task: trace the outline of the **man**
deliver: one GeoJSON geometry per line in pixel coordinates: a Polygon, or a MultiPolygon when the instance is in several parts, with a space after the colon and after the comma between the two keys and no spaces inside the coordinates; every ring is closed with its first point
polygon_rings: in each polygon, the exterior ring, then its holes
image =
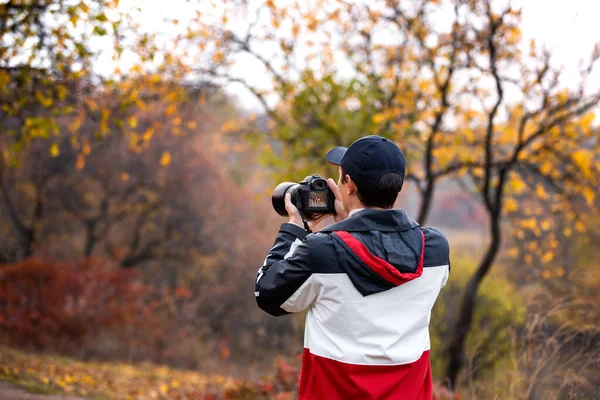
{"type": "MultiPolygon", "coordinates": [[[[255,289],[256,302],[265,311],[275,316],[307,310],[303,362],[299,393],[299,399],[382,399],[427,400],[432,399],[432,381],[429,356],[430,343],[428,329],[432,307],[449,274],[449,247],[444,235],[434,228],[422,228],[401,209],[392,209],[403,183],[406,169],[404,155],[393,142],[378,136],[367,136],[356,141],[349,148],[337,147],[327,153],[326,161],[339,166],[339,178],[337,186],[331,178],[328,183],[335,196],[336,222],[317,233],[308,234],[303,228],[302,217],[287,195],[285,200],[290,222],[282,224],[274,245],[258,273],[255,289]]],[[[321,215],[308,222],[311,230],[327,216],[321,215]]]]}

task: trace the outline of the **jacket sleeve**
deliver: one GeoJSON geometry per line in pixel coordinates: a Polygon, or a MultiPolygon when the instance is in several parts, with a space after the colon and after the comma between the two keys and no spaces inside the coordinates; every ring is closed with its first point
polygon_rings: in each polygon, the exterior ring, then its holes
{"type": "Polygon", "coordinates": [[[316,296],[311,277],[311,267],[312,261],[306,241],[307,232],[299,226],[289,223],[283,223],[274,244],[258,272],[255,284],[255,295],[258,306],[263,310],[271,315],[278,316],[304,310],[311,305],[316,296]]]}

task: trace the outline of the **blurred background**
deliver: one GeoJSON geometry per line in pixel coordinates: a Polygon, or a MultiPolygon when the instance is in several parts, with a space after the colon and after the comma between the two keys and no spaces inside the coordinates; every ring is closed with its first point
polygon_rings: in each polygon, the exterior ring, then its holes
{"type": "Polygon", "coordinates": [[[408,156],[408,176],[397,203],[424,226],[437,226],[448,236],[451,247],[452,274],[433,311],[431,334],[436,399],[600,399],[600,220],[599,215],[600,131],[596,114],[600,100],[599,49],[596,25],[600,5],[590,1],[414,0],[173,0],[166,2],[125,0],[0,0],[0,381],[0,399],[23,390],[91,398],[246,399],[295,399],[303,340],[303,314],[274,318],[258,310],[253,295],[254,278],[282,222],[270,205],[270,191],[282,180],[298,182],[312,172],[337,179],[337,170],[325,164],[324,155],[331,146],[348,145],[363,135],[378,134],[394,140],[408,156]]]}

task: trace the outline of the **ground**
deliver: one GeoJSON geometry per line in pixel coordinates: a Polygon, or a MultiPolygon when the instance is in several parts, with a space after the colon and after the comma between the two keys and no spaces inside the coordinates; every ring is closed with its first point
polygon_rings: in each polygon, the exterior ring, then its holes
{"type": "Polygon", "coordinates": [[[67,396],[63,395],[52,395],[31,393],[12,384],[7,382],[0,381],[0,399],[5,400],[84,400],[80,397],[67,396]]]}
{"type": "MultiPolygon", "coordinates": [[[[85,362],[57,355],[33,353],[0,346],[0,399],[31,399],[74,400],[78,398],[88,398],[96,400],[117,399],[191,399],[209,397],[234,398],[240,389],[246,390],[250,388],[248,383],[217,374],[204,374],[197,371],[180,370],[163,366],[144,363],[135,365],[115,362],[85,362]],[[31,397],[24,397],[26,392],[37,393],[31,397]]],[[[258,390],[256,398],[270,398],[271,393],[260,393],[262,386],[253,384],[252,388],[258,390]]]]}
{"type": "Polygon", "coordinates": [[[166,399],[173,400],[248,400],[290,400],[295,397],[294,392],[299,376],[299,369],[290,367],[282,358],[278,360],[275,374],[254,380],[242,380],[217,374],[171,368],[148,363],[130,364],[115,362],[107,362],[81,361],[59,355],[34,353],[0,346],[0,400],[22,399],[31,400],[80,400],[84,399],[99,400],[119,399],[128,400],[166,399]]]}

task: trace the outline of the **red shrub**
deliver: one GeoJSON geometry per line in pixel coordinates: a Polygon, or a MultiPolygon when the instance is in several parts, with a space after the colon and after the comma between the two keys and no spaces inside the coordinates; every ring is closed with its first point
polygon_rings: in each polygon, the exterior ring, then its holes
{"type": "Polygon", "coordinates": [[[127,323],[140,308],[147,289],[139,283],[136,271],[111,269],[94,260],[89,260],[76,264],[29,259],[21,262],[0,267],[0,330],[3,340],[14,344],[42,348],[50,346],[67,350],[75,350],[103,329],[127,323]]]}

